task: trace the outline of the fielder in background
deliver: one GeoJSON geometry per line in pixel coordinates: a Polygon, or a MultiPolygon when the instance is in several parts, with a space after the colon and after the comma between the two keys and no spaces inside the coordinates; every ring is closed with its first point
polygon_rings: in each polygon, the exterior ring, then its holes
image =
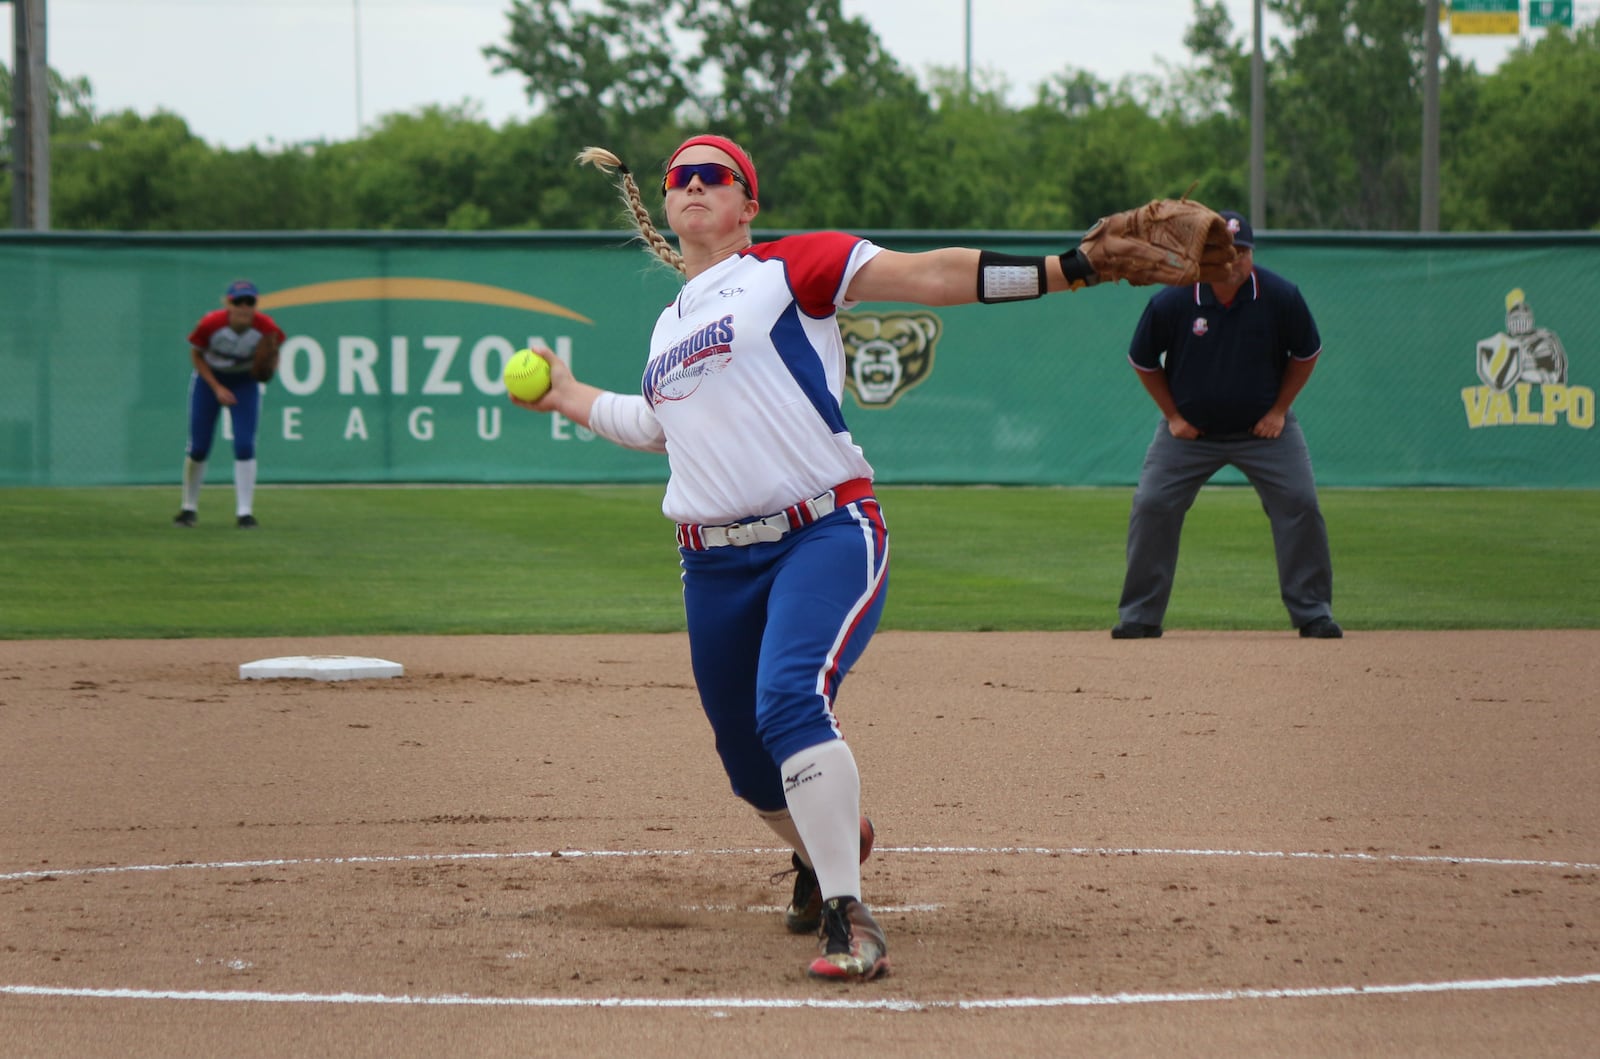
{"type": "Polygon", "coordinates": [[[224,307],[205,314],[188,337],[192,368],[188,404],[188,439],[182,473],[182,505],[173,525],[189,528],[196,526],[199,498],[221,408],[229,408],[233,438],[236,526],[254,529],[253,498],[257,474],[256,446],[262,391],[276,369],[278,349],[286,335],[270,317],[256,309],[259,292],[253,282],[241,278],[229,285],[223,296],[224,307]]]}
{"type": "Polygon", "coordinates": [[[808,967],[812,977],[834,980],[874,979],[889,969],[885,936],[862,900],[861,863],[871,846],[871,826],[860,814],[860,775],[833,711],[838,688],[879,624],[887,585],[888,533],[872,484],[873,471],[844,422],[841,403],[846,361],[836,312],[869,301],[946,305],[1023,300],[1137,274],[1152,283],[1151,261],[1199,272],[1203,258],[1230,263],[1235,255],[1221,218],[1199,206],[1190,256],[1142,241],[1179,232],[1182,205],[1107,218],[1096,230],[1115,239],[1089,239],[1055,257],[1019,257],[959,248],[900,254],[843,232],[816,232],[754,244],[750,228],[760,209],[757,170],[746,152],[727,138],[702,134],[686,140],[671,156],[659,186],[678,251],[655,227],[632,174],[612,152],[590,147],[578,159],[613,173],[646,251],[685,277],[683,287],[655,323],[639,392],[612,393],[578,381],[563,361],[550,356],[551,388],[535,401],[511,399],[521,407],[560,414],[624,447],[666,453],[670,465],[662,512],[676,524],[693,675],[730,785],[793,850],[794,891],[784,919],[791,932],[819,934],[820,954],[808,967]]]}
{"type": "Polygon", "coordinates": [[[1327,531],[1318,502],[1309,451],[1291,406],[1311,375],[1323,348],[1318,329],[1297,285],[1253,263],[1253,229],[1241,214],[1223,211],[1240,256],[1224,281],[1165,289],[1152,296],[1135,330],[1128,357],[1162,416],[1146,455],[1132,502],[1127,543],[1127,567],[1114,639],[1159,638],[1174,579],[1184,518],[1202,486],[1225,465],[1237,466],[1255,489],[1270,521],[1283,603],[1302,638],[1339,638],[1344,634],[1332,616],[1332,567],[1327,531]]]}

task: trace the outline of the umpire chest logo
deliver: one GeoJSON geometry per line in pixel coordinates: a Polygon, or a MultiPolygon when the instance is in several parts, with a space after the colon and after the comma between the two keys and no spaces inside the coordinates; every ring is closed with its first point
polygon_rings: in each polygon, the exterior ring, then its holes
{"type": "Polygon", "coordinates": [[[837,318],[843,340],[846,362],[846,386],[862,408],[886,408],[892,406],[905,392],[922,382],[931,372],[936,346],[942,331],[941,319],[931,313],[852,313],[840,313],[837,318]]]}
{"type": "Polygon", "coordinates": [[[1205,335],[1209,329],[1209,323],[1205,317],[1196,317],[1191,326],[1192,333],[1197,337],[1205,335]]]}

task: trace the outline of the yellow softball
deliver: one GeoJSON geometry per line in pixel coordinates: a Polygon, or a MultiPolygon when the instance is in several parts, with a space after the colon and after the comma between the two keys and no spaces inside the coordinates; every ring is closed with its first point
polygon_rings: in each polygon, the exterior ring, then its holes
{"type": "Polygon", "coordinates": [[[525,348],[518,351],[507,361],[503,376],[506,389],[512,396],[525,401],[538,401],[550,388],[550,369],[547,360],[525,348]]]}

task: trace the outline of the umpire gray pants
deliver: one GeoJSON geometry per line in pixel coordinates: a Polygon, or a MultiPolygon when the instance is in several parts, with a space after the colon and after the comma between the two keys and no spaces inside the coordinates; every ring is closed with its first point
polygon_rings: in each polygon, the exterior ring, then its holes
{"type": "Polygon", "coordinates": [[[1296,417],[1289,412],[1280,438],[1266,439],[1249,436],[1237,440],[1179,439],[1172,436],[1164,419],[1160,420],[1146,455],[1132,502],[1127,545],[1127,568],[1119,608],[1120,620],[1160,626],[1168,606],[1176,569],[1183,521],[1203,485],[1219,470],[1230,464],[1241,471],[1256,491],[1270,522],[1282,598],[1295,628],[1322,617],[1331,617],[1332,569],[1326,526],[1318,502],[1309,452],[1296,417]]]}

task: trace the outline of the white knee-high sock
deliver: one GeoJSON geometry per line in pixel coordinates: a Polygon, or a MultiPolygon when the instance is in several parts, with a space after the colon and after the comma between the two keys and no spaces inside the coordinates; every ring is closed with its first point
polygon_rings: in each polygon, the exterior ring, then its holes
{"type": "Polygon", "coordinates": [[[194,460],[186,455],[183,467],[182,478],[182,497],[181,506],[183,510],[197,511],[199,498],[206,470],[206,462],[194,460]]]}
{"type": "Polygon", "coordinates": [[[252,514],[253,496],[255,487],[257,470],[257,461],[253,458],[248,460],[236,460],[234,466],[236,502],[236,515],[242,516],[252,514]]]}
{"type": "Polygon", "coordinates": [[[791,815],[818,879],[823,899],[847,896],[861,898],[860,837],[860,778],[853,755],[844,740],[832,740],[792,756],[781,764],[786,799],[791,815]]]}

